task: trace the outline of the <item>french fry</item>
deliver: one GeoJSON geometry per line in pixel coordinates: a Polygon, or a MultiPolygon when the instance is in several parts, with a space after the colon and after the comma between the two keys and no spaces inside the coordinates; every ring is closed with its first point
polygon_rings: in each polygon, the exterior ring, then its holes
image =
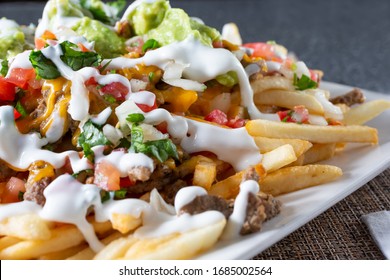
{"type": "Polygon", "coordinates": [[[307,141],[299,139],[277,139],[258,136],[254,138],[255,142],[259,149],[262,154],[269,152],[281,146],[286,144],[290,144],[293,148],[296,155],[298,157],[306,152],[312,145],[313,144],[308,141],[307,141]]]}
{"type": "MultiPolygon", "coordinates": [[[[76,251],[75,254],[67,257],[68,260],[89,260],[93,259],[96,254],[90,247],[86,246],[86,248],[84,248],[81,250],[76,251]]],[[[102,240],[101,241],[102,243],[106,245],[118,239],[123,237],[123,235],[122,234],[118,232],[115,232],[113,233],[102,240]]]]}
{"type": "Polygon", "coordinates": [[[112,242],[96,255],[94,259],[148,259],[152,260],[175,259],[190,259],[212,247],[217,241],[222,233],[227,220],[223,219],[217,223],[201,228],[181,233],[174,233],[169,235],[156,238],[142,239],[138,239],[132,236],[117,239],[112,242]],[[179,250],[175,250],[172,248],[180,248],[179,250]]]}
{"type": "Polygon", "coordinates": [[[90,247],[85,243],[83,243],[78,245],[58,251],[46,254],[39,257],[37,258],[40,260],[63,260],[68,258],[90,247]]]}
{"type": "Polygon", "coordinates": [[[320,144],[315,143],[304,155],[303,165],[306,165],[315,163],[332,158],[334,156],[336,148],[336,143],[320,144]]]}
{"type": "Polygon", "coordinates": [[[361,125],[376,117],[380,114],[386,110],[390,109],[390,101],[384,100],[374,100],[352,108],[344,114],[344,118],[343,122],[347,125],[361,125]]]}
{"type": "Polygon", "coordinates": [[[271,105],[275,105],[280,107],[292,109],[298,105],[303,105],[311,113],[320,115],[324,115],[324,109],[320,102],[312,95],[301,92],[294,91],[274,90],[258,92],[254,95],[254,100],[255,104],[271,105]]]}
{"type": "Polygon", "coordinates": [[[15,237],[9,236],[5,236],[0,238],[0,250],[4,250],[3,249],[11,246],[21,241],[21,239],[15,237]]]}
{"type": "Polygon", "coordinates": [[[378,140],[377,129],[365,126],[319,126],[303,124],[277,122],[259,119],[249,121],[246,125],[249,134],[253,136],[260,136],[274,138],[286,138],[301,139],[317,143],[353,142],[377,144],[378,140]]]}
{"type": "Polygon", "coordinates": [[[200,161],[196,166],[194,172],[193,181],[193,185],[200,186],[208,190],[210,189],[216,178],[217,172],[217,167],[216,163],[212,162],[200,161]]]}
{"type": "MultiPolygon", "coordinates": [[[[236,197],[238,195],[239,191],[239,187],[242,180],[243,176],[246,171],[247,170],[243,170],[243,171],[236,173],[233,175],[225,179],[214,184],[209,191],[209,194],[214,195],[216,195],[222,197],[226,199],[232,199],[236,197]]],[[[258,173],[260,177],[264,177],[266,173],[265,169],[262,164],[259,164],[255,166],[256,173],[257,172],[258,173]]]]}
{"type": "Polygon", "coordinates": [[[285,144],[285,145],[279,147],[267,153],[263,154],[262,161],[263,162],[261,162],[267,173],[269,173],[289,164],[297,160],[293,147],[289,144],[285,144]]]}
{"type": "Polygon", "coordinates": [[[140,217],[135,217],[129,214],[113,213],[111,217],[112,227],[117,230],[123,234],[125,234],[141,226],[142,222],[142,218],[140,217]]]}
{"type": "Polygon", "coordinates": [[[49,222],[42,219],[36,214],[24,214],[26,215],[21,215],[10,217],[0,222],[0,235],[12,236],[27,240],[48,240],[51,236],[50,228],[52,227],[52,223],[49,222]]]}
{"type": "Polygon", "coordinates": [[[284,77],[278,76],[266,76],[251,82],[252,89],[255,94],[261,92],[268,90],[275,89],[291,90],[295,90],[295,89],[291,81],[291,80],[288,79],[284,77]]]}
{"type": "Polygon", "coordinates": [[[308,165],[304,166],[298,166],[282,168],[260,179],[260,189],[264,192],[276,196],[288,193],[310,187],[334,181],[342,175],[342,170],[336,166],[326,165],[308,165]]]}

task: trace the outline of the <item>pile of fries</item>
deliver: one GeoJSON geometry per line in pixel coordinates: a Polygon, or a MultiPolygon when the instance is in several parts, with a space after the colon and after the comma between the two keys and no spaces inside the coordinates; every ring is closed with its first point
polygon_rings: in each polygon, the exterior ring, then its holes
{"type": "MultiPolygon", "coordinates": [[[[109,67],[100,73],[108,75],[113,71],[129,80],[140,80],[146,69],[154,75],[149,77],[147,89],[156,95],[157,107],[169,111],[171,117],[177,117],[228,130],[244,129],[250,137],[261,155],[261,161],[242,170],[237,170],[210,151],[187,154],[178,144],[178,151],[161,162],[154,158],[154,164],[168,169],[170,176],[155,178],[156,188],[137,192],[133,181],[126,196],[119,199],[136,199],[142,204],[153,205],[153,211],[180,218],[180,209],[174,209],[177,193],[183,186],[176,183],[200,187],[204,195],[215,196],[231,205],[238,201],[243,182],[256,179],[260,189],[259,195],[263,201],[274,201],[274,197],[336,180],[344,173],[339,167],[320,163],[342,152],[349,142],[375,146],[378,142],[378,131],[364,124],[390,108],[390,101],[376,100],[353,105],[335,101],[330,106],[331,94],[317,86],[303,89],[297,87],[297,78],[270,71],[266,63],[274,59],[251,55],[249,46],[241,46],[238,32],[233,24],[233,43],[222,39],[219,47],[232,52],[247,50],[240,58],[243,65],[254,64],[260,66],[260,71],[248,77],[253,93],[253,102],[261,113],[277,112],[282,120],[251,119],[245,107],[240,103],[243,98],[238,84],[215,86],[216,80],[210,81],[209,88],[203,92],[184,90],[178,86],[169,85],[159,88],[164,80],[164,70],[152,65],[138,65],[133,68],[114,69],[109,67]],[[337,107],[343,116],[339,119],[329,117],[329,106],[337,107]],[[319,125],[305,119],[310,115],[327,122],[319,125]],[[219,122],[211,112],[222,112],[219,116],[225,116],[229,122],[219,122]],[[253,170],[257,174],[248,179],[248,173],[253,170]],[[228,97],[229,103],[219,102],[228,97]],[[295,115],[299,111],[303,111],[305,115],[295,115]],[[316,95],[321,95],[322,103],[316,95]]],[[[229,223],[229,217],[217,218],[216,222],[188,230],[143,238],[135,233],[149,227],[151,232],[156,229],[145,223],[147,214],[141,210],[139,214],[116,212],[112,213],[108,221],[99,221],[91,209],[86,209],[87,229],[95,233],[102,247],[97,250],[88,244],[84,232],[74,224],[44,219],[39,214],[39,207],[34,202],[25,200],[23,206],[31,208],[31,213],[20,213],[17,203],[4,203],[9,191],[10,177],[27,181],[43,170],[52,177],[67,175],[64,166],[55,170],[46,163],[33,163],[27,170],[13,170],[18,175],[0,177],[0,259],[166,259],[191,259],[212,248],[223,238],[229,223]],[[4,208],[16,214],[11,216],[4,214],[4,208]],[[19,174],[27,174],[26,178],[19,174]]],[[[47,92],[53,91],[59,102],[51,107],[60,112],[60,104],[69,102],[70,82],[61,77],[54,81],[43,79],[45,91],[39,92],[39,98],[47,98],[47,92]]],[[[86,173],[84,179],[78,174],[73,174],[85,187],[96,183],[96,170],[95,178],[86,173]]],[[[91,100],[91,109],[101,113],[107,104],[103,99],[91,100]]],[[[141,184],[153,179],[153,175],[147,174],[145,180],[138,174],[129,174],[129,178],[141,184]]],[[[122,121],[113,114],[110,119],[113,129],[122,129],[122,121]]],[[[71,131],[71,138],[63,141],[71,146],[80,135],[80,130],[71,131]]],[[[138,58],[144,54],[130,52],[122,56],[127,59],[138,58]]],[[[265,222],[269,219],[262,204],[257,209],[265,222]]],[[[322,73],[314,70],[316,82],[320,84],[322,73]]],[[[81,158],[87,157],[86,152],[77,147],[81,158]]],[[[15,122],[19,128],[23,128],[23,119],[15,122]]],[[[26,130],[29,132],[39,130],[39,126],[26,130]]],[[[127,130],[132,128],[124,120],[127,130]]],[[[6,161],[2,157],[0,164],[6,161]]]]}

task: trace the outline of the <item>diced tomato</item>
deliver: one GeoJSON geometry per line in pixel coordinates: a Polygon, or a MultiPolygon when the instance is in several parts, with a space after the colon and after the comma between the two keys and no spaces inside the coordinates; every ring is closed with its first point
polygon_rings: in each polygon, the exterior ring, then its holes
{"type": "Polygon", "coordinates": [[[144,41],[140,36],[136,41],[131,43],[130,46],[126,47],[126,49],[129,53],[133,53],[142,54],[142,46],[144,45],[144,41]]]}
{"type": "Polygon", "coordinates": [[[25,182],[22,180],[16,177],[11,177],[7,183],[6,184],[2,194],[1,201],[2,203],[6,203],[19,202],[19,198],[20,192],[24,193],[26,191],[25,186],[25,182]]]}
{"type": "Polygon", "coordinates": [[[4,78],[0,76],[0,100],[3,101],[13,101],[15,98],[16,92],[15,85],[12,83],[11,83],[4,78]]]}
{"type": "Polygon", "coordinates": [[[121,188],[125,188],[133,186],[136,183],[128,177],[123,177],[125,178],[120,178],[120,186],[121,188]]]}
{"type": "Polygon", "coordinates": [[[79,43],[77,44],[81,51],[84,52],[89,52],[91,51],[82,44],[83,43],[79,43]]]}
{"type": "Polygon", "coordinates": [[[317,83],[319,83],[319,80],[320,78],[317,72],[313,70],[309,70],[310,72],[310,78],[317,83]]]}
{"type": "Polygon", "coordinates": [[[164,134],[168,133],[168,129],[167,125],[168,126],[167,122],[163,122],[155,126],[157,130],[158,130],[162,133],[164,134]]]}
{"type": "Polygon", "coordinates": [[[15,120],[19,118],[20,116],[21,118],[21,114],[14,108],[14,118],[15,120]]]}
{"type": "Polygon", "coordinates": [[[86,86],[97,86],[98,84],[94,77],[92,77],[88,79],[85,83],[86,86]]]}
{"type": "Polygon", "coordinates": [[[260,57],[266,60],[273,61],[282,62],[282,59],[276,55],[275,50],[275,46],[272,44],[270,44],[262,42],[257,42],[255,43],[247,43],[243,45],[244,47],[252,49],[253,51],[252,57],[260,57]]]}
{"type": "Polygon", "coordinates": [[[128,94],[129,90],[126,86],[119,82],[113,82],[111,83],[106,85],[101,88],[100,91],[104,94],[108,94],[113,96],[116,100],[121,101],[125,100],[125,96],[128,94]]]}
{"type": "Polygon", "coordinates": [[[209,113],[204,119],[207,121],[216,123],[220,125],[227,125],[228,121],[227,115],[225,113],[218,109],[215,109],[209,113]]]}
{"type": "Polygon", "coordinates": [[[303,106],[301,105],[299,106],[295,106],[293,110],[289,110],[281,111],[277,112],[278,115],[281,121],[284,122],[300,123],[300,124],[309,122],[309,113],[307,109],[303,106]]]}
{"type": "Polygon", "coordinates": [[[239,128],[245,126],[246,122],[244,119],[236,118],[232,119],[229,119],[227,125],[228,126],[232,128],[239,128]]]}
{"type": "Polygon", "coordinates": [[[95,167],[94,178],[94,184],[95,184],[99,187],[107,191],[112,191],[119,190],[120,188],[120,172],[115,166],[110,163],[106,161],[104,161],[97,163],[95,167]]]}
{"type": "Polygon", "coordinates": [[[35,81],[36,77],[35,71],[33,68],[29,69],[19,68],[13,68],[10,72],[9,77],[7,77],[7,81],[11,83],[12,83],[20,88],[24,89],[28,89],[28,88],[30,84],[34,84],[33,82],[35,81]]]}
{"type": "Polygon", "coordinates": [[[221,40],[216,40],[218,41],[213,41],[212,44],[214,48],[223,48],[223,41],[221,40]]]}
{"type": "Polygon", "coordinates": [[[157,108],[156,100],[152,106],[151,106],[144,104],[136,103],[136,104],[142,111],[146,113],[151,111],[157,108]]]}

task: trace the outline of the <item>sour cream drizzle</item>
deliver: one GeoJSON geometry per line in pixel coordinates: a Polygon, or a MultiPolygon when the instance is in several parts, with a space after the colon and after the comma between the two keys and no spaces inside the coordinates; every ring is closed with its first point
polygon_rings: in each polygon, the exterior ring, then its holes
{"type": "Polygon", "coordinates": [[[276,114],[263,114],[258,110],[253,101],[253,91],[250,84],[245,70],[236,57],[228,50],[220,48],[212,48],[205,46],[193,37],[190,37],[185,40],[178,42],[147,52],[143,57],[135,59],[120,57],[113,59],[107,68],[111,69],[130,68],[142,63],[146,65],[155,65],[164,70],[173,60],[176,62],[184,65],[188,65],[183,72],[183,77],[192,80],[203,83],[214,78],[219,75],[225,74],[230,71],[235,71],[238,77],[241,94],[241,104],[246,107],[252,119],[260,118],[272,120],[280,120],[276,114]]]}

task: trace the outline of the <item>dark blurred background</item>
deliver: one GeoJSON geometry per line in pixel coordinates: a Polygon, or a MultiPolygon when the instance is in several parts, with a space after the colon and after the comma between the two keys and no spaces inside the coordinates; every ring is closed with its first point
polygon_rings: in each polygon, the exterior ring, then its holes
{"type": "MultiPolygon", "coordinates": [[[[201,18],[209,25],[215,27],[221,31],[224,23],[234,22],[238,25],[244,42],[273,40],[285,46],[293,52],[311,68],[320,69],[325,72],[324,80],[356,86],[390,94],[390,1],[386,0],[309,0],[198,0],[171,0],[171,6],[185,9],[189,15],[201,18]]],[[[37,23],[46,1],[30,1],[26,2],[12,1],[0,1],[0,16],[15,19],[21,24],[37,23]]]]}

